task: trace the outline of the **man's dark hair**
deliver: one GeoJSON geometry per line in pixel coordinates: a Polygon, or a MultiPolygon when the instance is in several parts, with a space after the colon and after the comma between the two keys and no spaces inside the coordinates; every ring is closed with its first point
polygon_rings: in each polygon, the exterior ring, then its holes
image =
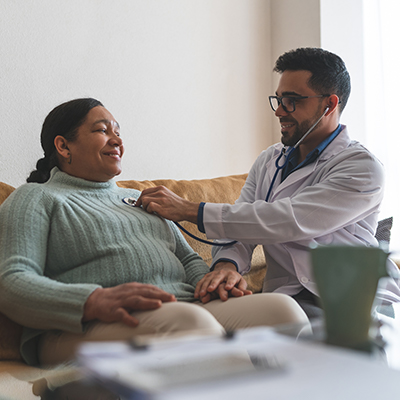
{"type": "Polygon", "coordinates": [[[328,51],[318,48],[299,48],[285,53],[277,59],[274,69],[275,72],[282,73],[287,70],[295,71],[304,70],[311,72],[312,75],[307,84],[316,92],[320,94],[336,94],[340,99],[339,110],[341,114],[347,103],[351,89],[350,76],[342,59],[338,56],[328,51]]]}

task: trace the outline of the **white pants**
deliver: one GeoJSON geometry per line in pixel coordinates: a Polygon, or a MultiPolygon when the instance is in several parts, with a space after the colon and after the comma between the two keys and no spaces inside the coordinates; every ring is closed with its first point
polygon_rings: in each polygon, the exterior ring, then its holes
{"type": "Polygon", "coordinates": [[[297,302],[290,297],[282,294],[270,293],[261,293],[237,298],[230,298],[226,301],[215,300],[205,304],[198,302],[192,303],[178,302],[164,303],[159,309],[147,311],[139,311],[131,313],[139,320],[139,326],[132,328],[121,323],[112,323],[92,322],[85,333],[79,334],[57,331],[50,331],[42,335],[39,344],[39,359],[41,365],[54,365],[72,359],[77,348],[82,341],[128,340],[138,335],[154,335],[158,337],[187,334],[221,334],[228,330],[233,330],[259,326],[269,326],[292,323],[306,323],[308,318],[297,302]]]}

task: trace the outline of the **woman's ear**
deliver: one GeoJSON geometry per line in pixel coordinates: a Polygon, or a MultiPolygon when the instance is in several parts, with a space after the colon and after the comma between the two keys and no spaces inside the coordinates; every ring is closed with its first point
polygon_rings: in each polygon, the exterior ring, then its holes
{"type": "Polygon", "coordinates": [[[54,142],[55,147],[57,152],[65,161],[69,160],[71,156],[70,151],[68,147],[68,141],[62,136],[59,135],[55,137],[54,142]]]}

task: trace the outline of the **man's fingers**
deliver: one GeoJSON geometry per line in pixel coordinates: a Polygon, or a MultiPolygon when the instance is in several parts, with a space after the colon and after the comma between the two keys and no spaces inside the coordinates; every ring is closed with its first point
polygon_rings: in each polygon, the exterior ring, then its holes
{"type": "Polygon", "coordinates": [[[208,273],[200,280],[196,286],[195,293],[195,298],[206,295],[208,287],[212,279],[212,273],[208,273]]]}
{"type": "Polygon", "coordinates": [[[236,273],[233,273],[229,274],[226,280],[225,288],[228,290],[230,290],[235,286],[242,290],[246,289],[247,285],[246,281],[244,280],[240,274],[236,273]]]}
{"type": "Polygon", "coordinates": [[[229,270],[221,270],[219,271],[214,271],[209,273],[204,277],[198,283],[195,290],[195,298],[205,296],[207,292],[212,292],[216,290],[223,283],[225,283],[225,288],[228,292],[231,289],[236,286],[241,290],[245,290],[247,286],[246,282],[239,273],[229,270]]]}
{"type": "Polygon", "coordinates": [[[217,290],[219,297],[222,301],[226,301],[228,299],[229,295],[228,291],[225,289],[225,285],[224,284],[220,284],[217,290]]]}
{"type": "Polygon", "coordinates": [[[160,189],[160,187],[158,186],[156,187],[151,187],[143,190],[136,203],[136,206],[140,206],[143,205],[143,199],[148,197],[148,196],[156,194],[160,189]]]}
{"type": "Polygon", "coordinates": [[[247,283],[246,281],[242,276],[241,279],[237,286],[239,290],[245,291],[247,288],[247,283]]]}
{"type": "Polygon", "coordinates": [[[143,190],[136,203],[137,208],[141,206],[144,210],[150,213],[155,212],[161,208],[162,208],[162,204],[166,202],[167,198],[166,196],[172,196],[175,194],[163,186],[158,186],[143,190]]]}
{"type": "Polygon", "coordinates": [[[208,291],[216,290],[221,283],[225,282],[225,289],[229,291],[234,287],[242,284],[243,290],[246,289],[247,285],[246,281],[242,277],[239,273],[231,271],[218,271],[214,277],[211,281],[209,285],[208,291]]]}

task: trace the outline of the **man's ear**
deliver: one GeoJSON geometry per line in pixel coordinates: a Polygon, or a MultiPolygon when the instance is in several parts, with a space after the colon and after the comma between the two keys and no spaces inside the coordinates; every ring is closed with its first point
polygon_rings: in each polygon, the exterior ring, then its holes
{"type": "Polygon", "coordinates": [[[54,142],[55,147],[58,154],[67,161],[70,157],[71,156],[70,151],[68,147],[68,141],[62,136],[59,135],[55,137],[54,142]]]}
{"type": "Polygon", "coordinates": [[[330,96],[329,95],[328,102],[326,108],[328,108],[326,115],[328,115],[330,114],[336,109],[340,102],[338,96],[334,94],[330,96]]]}

